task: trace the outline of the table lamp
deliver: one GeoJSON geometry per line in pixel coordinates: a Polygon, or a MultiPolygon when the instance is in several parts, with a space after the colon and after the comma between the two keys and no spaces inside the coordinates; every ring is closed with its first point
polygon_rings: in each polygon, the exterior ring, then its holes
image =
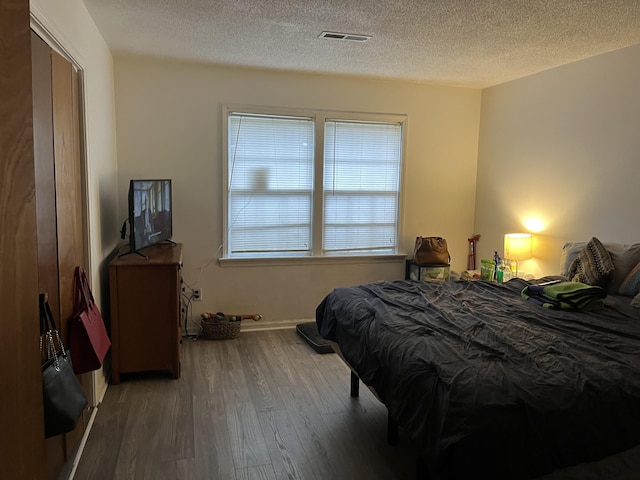
{"type": "Polygon", "coordinates": [[[515,262],[516,268],[515,276],[518,277],[518,261],[532,259],[532,235],[525,233],[512,233],[508,234],[505,234],[504,241],[504,256],[505,260],[511,261],[515,262]]]}

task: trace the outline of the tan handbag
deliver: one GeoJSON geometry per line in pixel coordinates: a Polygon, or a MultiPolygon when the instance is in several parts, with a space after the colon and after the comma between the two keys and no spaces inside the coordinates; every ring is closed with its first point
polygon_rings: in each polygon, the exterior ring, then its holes
{"type": "Polygon", "coordinates": [[[417,265],[450,265],[450,256],[448,250],[447,243],[445,239],[441,237],[419,237],[416,237],[413,260],[417,265]]]}

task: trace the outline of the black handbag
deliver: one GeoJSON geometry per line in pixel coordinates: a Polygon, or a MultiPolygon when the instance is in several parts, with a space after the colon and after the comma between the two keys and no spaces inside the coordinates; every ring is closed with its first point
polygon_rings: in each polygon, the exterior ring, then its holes
{"type": "Polygon", "coordinates": [[[46,359],[42,365],[42,378],[45,430],[45,438],[51,437],[72,431],[88,404],[87,398],[78,379],[73,371],[70,353],[65,349],[48,303],[46,294],[40,294],[40,347],[41,355],[46,359]]]}

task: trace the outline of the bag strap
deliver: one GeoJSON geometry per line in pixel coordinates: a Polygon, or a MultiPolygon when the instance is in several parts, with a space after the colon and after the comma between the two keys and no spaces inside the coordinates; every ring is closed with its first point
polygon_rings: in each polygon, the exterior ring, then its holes
{"type": "Polygon", "coordinates": [[[57,331],[57,326],[50,307],[48,301],[48,293],[41,293],[39,296],[40,309],[41,325],[41,333],[45,333],[48,331],[57,331]]]}
{"type": "Polygon", "coordinates": [[[57,371],[59,368],[59,362],[56,345],[56,340],[62,357],[67,357],[65,349],[59,332],[55,323],[55,320],[48,302],[48,295],[42,292],[39,296],[40,322],[40,352],[42,353],[44,347],[46,352],[46,360],[53,359],[57,371]],[[43,344],[43,336],[44,338],[44,346],[43,344]]]}
{"type": "Polygon", "coordinates": [[[88,307],[87,302],[86,293],[84,290],[84,286],[82,277],[83,271],[83,267],[77,266],[74,272],[74,313],[76,314],[88,307]]]}
{"type": "Polygon", "coordinates": [[[76,314],[86,309],[92,308],[95,303],[91,290],[88,283],[86,272],[82,266],[76,266],[74,274],[74,313],[76,314]]]}
{"type": "Polygon", "coordinates": [[[88,303],[90,302],[91,306],[92,305],[96,304],[91,290],[86,272],[83,268],[82,271],[82,277],[84,289],[85,296],[86,298],[88,303]]]}
{"type": "Polygon", "coordinates": [[[41,336],[45,335],[48,330],[49,330],[48,325],[48,319],[46,311],[47,297],[47,293],[39,293],[39,302],[40,324],[40,334],[41,336]]]}

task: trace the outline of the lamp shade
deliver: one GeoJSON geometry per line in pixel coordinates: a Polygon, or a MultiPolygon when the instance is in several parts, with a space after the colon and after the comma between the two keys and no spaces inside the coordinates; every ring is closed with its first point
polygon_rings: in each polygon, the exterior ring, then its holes
{"type": "Polygon", "coordinates": [[[526,260],[532,258],[532,235],[525,233],[512,233],[510,234],[506,234],[504,238],[504,255],[505,259],[518,261],[519,260],[526,260]]]}

